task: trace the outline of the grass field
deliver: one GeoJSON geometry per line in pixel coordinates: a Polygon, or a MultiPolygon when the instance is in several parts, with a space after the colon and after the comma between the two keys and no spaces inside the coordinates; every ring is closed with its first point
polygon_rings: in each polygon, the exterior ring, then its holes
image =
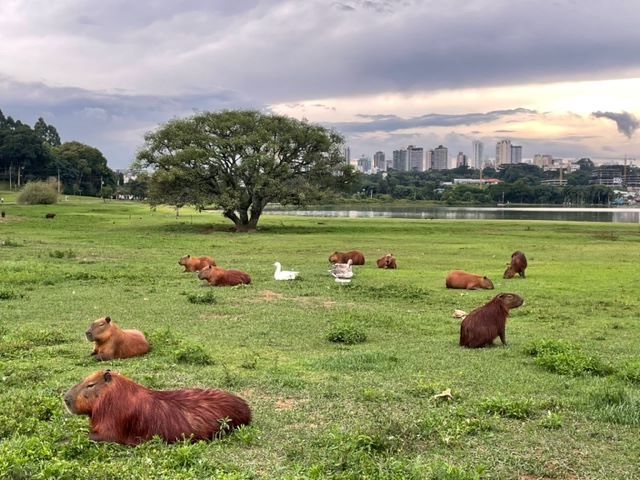
{"type": "Polygon", "coordinates": [[[178,220],[170,210],[151,211],[143,205],[74,198],[53,206],[16,206],[4,192],[6,218],[0,221],[0,478],[181,478],[261,479],[327,478],[532,479],[536,478],[623,479],[640,478],[640,374],[638,313],[640,309],[640,226],[587,223],[439,221],[372,219],[320,219],[264,216],[258,233],[234,234],[220,215],[185,212],[178,220]],[[155,440],[136,448],[90,442],[88,418],[67,414],[61,395],[88,374],[109,367],[155,390],[194,387],[224,388],[247,399],[254,412],[254,424],[218,441],[167,445],[155,440]],[[452,318],[453,309],[471,311],[502,291],[523,295],[526,305],[513,311],[507,325],[508,345],[471,351],[458,347],[459,321],[452,318]],[[83,334],[92,320],[107,315],[124,328],[140,328],[153,344],[148,357],[99,363],[89,357],[92,347],[83,334]],[[193,274],[183,273],[176,260],[186,254],[213,256],[221,266],[249,271],[254,284],[243,288],[205,288],[193,274]],[[358,249],[367,254],[367,266],[359,267],[352,285],[338,286],[329,275],[327,258],[333,250],[358,249]],[[495,291],[456,291],[444,289],[445,273],[457,268],[491,277],[495,291]],[[524,251],[530,261],[526,279],[502,280],[505,264],[515,249],[524,251]],[[301,280],[290,283],[273,281],[273,264],[277,260],[287,269],[302,271],[301,280]],[[398,271],[377,270],[374,260],[390,250],[398,257],[398,271]],[[434,395],[450,388],[453,401],[434,399],[434,395]],[[329,338],[359,341],[353,344],[330,342],[329,338]],[[46,211],[58,214],[52,221],[44,218],[46,211]]]}

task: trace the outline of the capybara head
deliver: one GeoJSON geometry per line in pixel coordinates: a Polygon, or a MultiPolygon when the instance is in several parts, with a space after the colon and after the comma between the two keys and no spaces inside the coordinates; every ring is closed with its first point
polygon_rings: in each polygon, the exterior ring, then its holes
{"type": "Polygon", "coordinates": [[[329,257],[328,259],[330,263],[341,263],[340,261],[341,259],[341,255],[336,251],[334,251],[329,257]]]}
{"type": "Polygon", "coordinates": [[[178,260],[178,264],[184,266],[186,265],[188,260],[190,259],[190,255],[186,255],[186,256],[181,257],[179,261],[178,260]]]}
{"type": "Polygon", "coordinates": [[[510,279],[514,277],[515,275],[515,271],[512,267],[510,263],[509,263],[503,275],[503,278],[506,279],[510,279]]]}
{"type": "Polygon", "coordinates": [[[208,279],[211,275],[213,272],[213,268],[215,268],[211,265],[208,265],[198,272],[198,278],[201,279],[208,279]]]}
{"type": "Polygon", "coordinates": [[[94,406],[104,392],[110,385],[112,381],[112,375],[110,370],[96,372],[87,377],[80,383],[71,388],[64,396],[64,402],[70,412],[79,415],[89,415],[92,413],[94,406]]]}
{"type": "Polygon", "coordinates": [[[492,282],[488,277],[485,276],[484,275],[480,281],[481,287],[484,289],[494,289],[494,286],[492,282]]]}
{"type": "Polygon", "coordinates": [[[93,322],[85,333],[86,337],[89,341],[95,341],[106,340],[111,334],[112,326],[110,317],[106,316],[98,319],[93,322]]]}
{"type": "Polygon", "coordinates": [[[501,293],[494,298],[500,300],[503,305],[508,309],[511,309],[519,307],[524,304],[524,299],[517,294],[509,293],[501,293]]]}

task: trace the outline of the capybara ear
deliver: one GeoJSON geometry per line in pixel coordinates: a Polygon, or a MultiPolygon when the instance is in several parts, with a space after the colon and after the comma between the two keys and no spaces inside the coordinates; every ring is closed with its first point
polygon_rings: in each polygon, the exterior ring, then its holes
{"type": "Polygon", "coordinates": [[[486,276],[483,277],[485,280],[488,279],[486,276]]]}
{"type": "Polygon", "coordinates": [[[110,382],[112,381],[112,377],[110,369],[107,369],[104,373],[103,377],[105,381],[106,382],[110,382]]]}
{"type": "Polygon", "coordinates": [[[110,316],[106,316],[108,317],[105,317],[105,321],[108,323],[112,322],[111,321],[111,317],[110,316]]]}
{"type": "Polygon", "coordinates": [[[190,258],[190,254],[189,254],[185,257],[190,258]]]}

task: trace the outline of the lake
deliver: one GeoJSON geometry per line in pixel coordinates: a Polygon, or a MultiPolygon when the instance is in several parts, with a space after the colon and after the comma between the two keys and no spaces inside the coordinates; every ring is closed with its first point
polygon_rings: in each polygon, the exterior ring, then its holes
{"type": "Polygon", "coordinates": [[[305,210],[284,208],[279,206],[268,206],[265,210],[265,214],[324,217],[365,218],[383,217],[389,218],[436,219],[468,220],[541,220],[564,221],[608,222],[619,223],[640,223],[640,208],[622,207],[579,208],[563,207],[484,207],[396,206],[365,205],[349,206],[341,205],[339,206],[323,206],[305,210]]]}

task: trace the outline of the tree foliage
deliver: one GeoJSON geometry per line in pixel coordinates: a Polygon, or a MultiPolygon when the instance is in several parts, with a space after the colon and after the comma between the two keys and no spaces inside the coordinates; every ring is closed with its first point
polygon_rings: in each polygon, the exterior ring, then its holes
{"type": "Polygon", "coordinates": [[[200,207],[215,205],[223,210],[223,215],[234,222],[238,230],[255,229],[266,204],[273,201],[289,205],[304,205],[318,200],[329,191],[349,188],[355,177],[352,168],[345,164],[342,152],[343,138],[337,133],[318,126],[284,116],[263,114],[257,111],[224,111],[201,113],[185,119],[173,120],[145,136],[145,148],[138,154],[138,163],[155,169],[150,188],[151,201],[178,205],[191,204],[200,207]]]}

